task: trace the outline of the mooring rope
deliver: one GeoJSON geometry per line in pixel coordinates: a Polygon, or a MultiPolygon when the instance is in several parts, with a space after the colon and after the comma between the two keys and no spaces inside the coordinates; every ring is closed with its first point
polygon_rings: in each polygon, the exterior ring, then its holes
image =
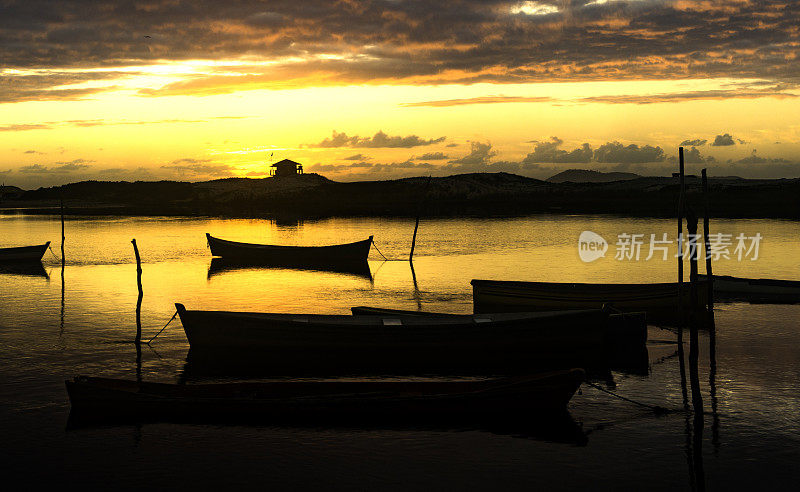
{"type": "Polygon", "coordinates": [[[163,332],[176,317],[178,313],[177,309],[170,319],[159,332],[150,339],[144,343],[149,345],[151,342],[163,332]]]}
{"type": "Polygon", "coordinates": [[[615,397],[628,402],[651,410],[658,414],[674,412],[683,410],[677,409],[671,409],[657,405],[653,405],[640,402],[636,401],[613,392],[604,388],[596,384],[585,380],[585,384],[601,391],[615,397]]]}
{"type": "Polygon", "coordinates": [[[52,246],[48,246],[49,251],[51,252],[56,259],[60,262],[61,260],[55,253],[52,248],[52,246]]]}
{"type": "Polygon", "coordinates": [[[384,261],[405,261],[403,260],[397,260],[399,259],[392,260],[388,259],[380,250],[374,240],[373,240],[372,244],[377,252],[383,257],[384,261]]]}

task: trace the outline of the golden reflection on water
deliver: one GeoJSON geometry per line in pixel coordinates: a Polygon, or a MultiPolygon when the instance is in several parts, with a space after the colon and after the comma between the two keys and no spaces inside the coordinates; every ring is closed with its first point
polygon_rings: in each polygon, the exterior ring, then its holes
{"type": "MultiPolygon", "coordinates": [[[[649,235],[675,237],[675,220],[572,216],[538,216],[518,218],[422,220],[414,262],[417,290],[407,261],[384,261],[374,248],[370,255],[370,276],[304,270],[255,268],[209,270],[210,256],[205,243],[205,233],[236,241],[298,245],[333,244],[361,240],[373,234],[382,253],[392,260],[407,259],[414,220],[369,218],[335,219],[285,224],[266,220],[157,218],[74,218],[67,221],[66,255],[70,281],[67,289],[73,311],[83,312],[111,311],[135,301],[135,269],[130,239],[136,237],[144,265],[145,312],[171,313],[173,302],[183,302],[190,308],[341,313],[358,304],[414,309],[421,305],[424,309],[469,312],[471,308],[471,278],[565,282],[674,282],[676,265],[674,244],[666,261],[658,254],[647,262],[649,235]],[[578,257],[577,238],[586,229],[604,237],[610,245],[605,257],[587,264],[578,257]],[[614,259],[618,234],[645,234],[640,260],[614,259]]],[[[715,261],[714,273],[739,276],[800,279],[800,223],[769,220],[713,220],[712,232],[763,236],[757,261],[735,259],[715,261]]],[[[0,223],[2,245],[33,244],[60,236],[57,217],[6,216],[0,223]]],[[[14,276],[0,276],[0,288],[13,288],[14,276]]],[[[51,273],[57,260],[48,253],[44,264],[51,273]]]]}

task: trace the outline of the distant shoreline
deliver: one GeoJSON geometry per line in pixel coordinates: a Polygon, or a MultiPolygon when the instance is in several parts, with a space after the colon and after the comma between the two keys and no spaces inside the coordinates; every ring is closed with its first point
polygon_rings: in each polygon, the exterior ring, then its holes
{"type": "MultiPolygon", "coordinates": [[[[664,218],[674,217],[677,204],[678,180],[670,177],[643,177],[619,181],[583,183],[542,181],[506,173],[475,173],[436,178],[421,177],[384,181],[370,181],[349,183],[335,182],[314,174],[285,178],[248,179],[233,178],[196,183],[163,181],[157,182],[107,182],[89,181],[23,192],[12,198],[6,197],[0,204],[0,214],[50,215],[60,213],[60,200],[63,196],[66,215],[228,217],[314,220],[331,217],[413,217],[418,213],[424,217],[481,217],[547,214],[556,215],[603,215],[664,218]]],[[[711,178],[709,199],[712,218],[770,218],[800,220],[800,179],[752,180],[737,178],[711,178]]],[[[687,200],[700,216],[704,210],[699,179],[690,176],[687,180],[687,200]]]]}

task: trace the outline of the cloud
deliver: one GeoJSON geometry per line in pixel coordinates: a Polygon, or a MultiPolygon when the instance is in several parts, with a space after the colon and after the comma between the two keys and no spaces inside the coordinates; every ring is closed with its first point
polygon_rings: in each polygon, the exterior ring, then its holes
{"type": "Polygon", "coordinates": [[[356,154],[346,157],[344,157],[343,160],[356,161],[361,161],[370,159],[370,157],[359,153],[360,154],[356,154]]]}
{"type": "Polygon", "coordinates": [[[209,177],[225,177],[234,175],[235,168],[228,165],[220,164],[215,164],[209,159],[182,158],[173,161],[168,165],[162,165],[161,169],[167,170],[181,176],[200,177],[204,176],[209,177]]]}
{"type": "Polygon", "coordinates": [[[424,101],[408,103],[402,103],[401,106],[408,107],[422,107],[426,106],[433,107],[442,107],[466,105],[500,103],[531,103],[552,102],[557,100],[547,96],[533,97],[511,96],[484,96],[480,97],[458,99],[440,100],[424,101]]]}
{"type": "Polygon", "coordinates": [[[425,146],[437,143],[443,142],[446,137],[441,137],[433,139],[423,139],[416,135],[404,136],[390,136],[382,131],[377,132],[374,136],[370,137],[348,136],[345,132],[339,133],[334,130],[332,136],[316,144],[310,144],[306,147],[327,148],[349,147],[368,148],[410,148],[418,146],[425,146]]]}
{"type": "Polygon", "coordinates": [[[700,152],[696,147],[692,147],[688,149],[684,149],[684,162],[687,164],[691,164],[708,163],[715,162],[715,158],[711,156],[707,157],[703,157],[700,152]]]}
{"type": "Polygon", "coordinates": [[[470,153],[461,158],[449,161],[450,164],[470,166],[486,166],[491,158],[497,155],[497,151],[492,151],[492,143],[485,143],[474,141],[472,140],[470,153]]]}
{"type": "Polygon", "coordinates": [[[680,143],[680,146],[687,146],[696,147],[705,145],[708,141],[705,139],[695,139],[693,140],[685,140],[680,143]]]}
{"type": "Polygon", "coordinates": [[[717,135],[711,145],[714,146],[731,146],[735,145],[734,137],[727,133],[721,135],[717,135]]]}
{"type": "Polygon", "coordinates": [[[22,131],[36,130],[45,129],[49,129],[53,127],[48,124],[13,124],[11,125],[0,126],[0,132],[7,131],[11,132],[22,131]]]}
{"type": "MultiPolygon", "coordinates": [[[[255,62],[247,68],[220,63],[218,73],[164,86],[163,93],[211,93],[245,88],[312,85],[403,83],[422,84],[630,79],[764,78],[783,81],[796,80],[800,72],[796,59],[800,32],[796,30],[800,4],[783,0],[737,1],[635,1],[539,0],[535,2],[468,0],[457,2],[372,2],[309,0],[302,2],[197,2],[189,0],[151,0],[144,4],[107,2],[87,16],[84,3],[47,0],[5,3],[0,21],[0,56],[4,67],[67,69],[125,67],[196,60],[220,61],[246,58],[255,62]]],[[[33,81],[27,95],[11,94],[9,98],[84,97],[92,93],[33,94],[47,85],[33,81]]],[[[63,87],[67,82],[54,80],[48,87],[63,87]]],[[[79,88],[88,91],[106,88],[79,88]]]]}
{"type": "Polygon", "coordinates": [[[83,159],[78,159],[68,162],[54,162],[55,166],[51,167],[39,164],[23,166],[17,169],[18,172],[25,174],[62,174],[75,172],[84,170],[90,167],[89,163],[95,161],[83,159]]]}
{"type": "Polygon", "coordinates": [[[591,148],[588,143],[584,143],[582,146],[571,151],[560,150],[559,148],[563,142],[560,138],[553,136],[549,141],[535,142],[534,151],[526,156],[522,162],[526,163],[587,163],[592,159],[593,153],[591,148]]]}
{"type": "Polygon", "coordinates": [[[715,90],[693,91],[683,92],[639,95],[614,95],[594,96],[581,98],[577,101],[589,103],[626,104],[648,104],[705,100],[750,99],[761,98],[765,97],[783,99],[800,97],[796,94],[777,90],[747,90],[741,89],[723,90],[715,90]]]}
{"type": "Polygon", "coordinates": [[[624,145],[616,141],[606,143],[594,150],[594,160],[603,163],[612,163],[629,164],[659,162],[664,161],[666,156],[662,148],[645,145],[640,147],[635,144],[624,145]]]}
{"type": "Polygon", "coordinates": [[[448,156],[441,152],[429,152],[413,158],[415,160],[443,160],[448,158],[448,156]]]}

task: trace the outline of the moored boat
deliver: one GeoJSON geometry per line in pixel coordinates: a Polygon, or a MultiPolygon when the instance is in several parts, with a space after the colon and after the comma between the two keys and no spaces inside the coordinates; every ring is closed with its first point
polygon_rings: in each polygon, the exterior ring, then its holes
{"type": "MultiPolygon", "coordinates": [[[[602,331],[607,345],[619,344],[626,345],[644,345],[647,340],[647,330],[646,313],[642,312],[619,313],[608,312],[608,321],[595,328],[602,331]]],[[[395,315],[441,317],[463,316],[462,315],[434,312],[403,310],[362,306],[351,307],[351,314],[356,315],[395,315]]]]}
{"type": "Polygon", "coordinates": [[[373,240],[372,236],[365,240],[344,244],[321,246],[294,246],[257,244],[237,242],[216,238],[207,233],[207,240],[212,255],[223,258],[229,261],[237,261],[267,265],[282,265],[289,266],[293,265],[308,266],[339,265],[362,265],[366,263],[373,240]]]}
{"type": "MultiPolygon", "coordinates": [[[[538,311],[573,309],[599,309],[606,306],[625,312],[647,312],[648,319],[674,315],[679,307],[678,283],[628,284],[598,284],[472,280],[474,308],[476,312],[505,312],[538,311]]],[[[701,309],[707,304],[707,287],[705,282],[698,282],[696,305],[692,301],[689,282],[683,285],[682,307],[687,310],[701,309]]]]}
{"type": "Polygon", "coordinates": [[[287,353],[318,354],[329,357],[362,357],[384,360],[391,358],[416,362],[425,358],[440,360],[455,358],[480,361],[485,358],[518,356],[529,359],[538,352],[571,351],[601,347],[604,341],[603,330],[596,327],[607,322],[608,315],[600,310],[576,310],[564,312],[530,313],[509,313],[431,317],[411,315],[374,315],[358,316],[336,315],[285,314],[187,310],[182,304],[175,304],[192,350],[230,350],[272,352],[283,356],[287,353]]]}
{"type": "MultiPolygon", "coordinates": [[[[769,279],[755,279],[727,276],[713,275],[713,292],[716,300],[745,301],[756,303],[800,303],[800,281],[769,279]]],[[[699,278],[705,282],[709,278],[705,275],[700,275],[699,278]]]]}
{"type": "Polygon", "coordinates": [[[112,416],[200,418],[264,418],[285,417],[295,419],[315,416],[326,418],[366,419],[389,415],[402,417],[439,415],[453,420],[464,415],[501,415],[564,411],[568,402],[585,378],[584,370],[573,369],[524,376],[479,380],[382,380],[282,381],[250,383],[178,384],[151,383],[81,376],[65,383],[73,412],[98,415],[108,419],[112,416]]]}
{"type": "Polygon", "coordinates": [[[0,262],[31,262],[40,261],[50,244],[50,240],[44,244],[32,246],[15,247],[7,248],[0,248],[0,262]]]}

